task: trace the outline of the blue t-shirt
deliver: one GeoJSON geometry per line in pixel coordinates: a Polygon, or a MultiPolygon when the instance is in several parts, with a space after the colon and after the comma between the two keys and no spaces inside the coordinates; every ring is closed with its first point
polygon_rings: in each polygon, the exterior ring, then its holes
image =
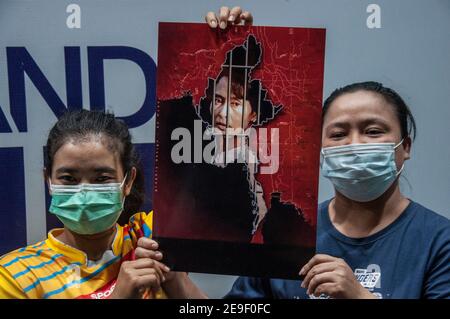
{"type": "MultiPolygon", "coordinates": [[[[340,233],[331,223],[328,212],[329,199],[318,206],[317,241],[316,249],[317,253],[325,254],[344,259],[354,272],[360,283],[370,291],[380,298],[450,298],[450,220],[412,201],[401,215],[391,224],[377,233],[365,238],[350,238],[340,233]]],[[[300,287],[301,281],[244,277],[239,277],[225,298],[281,298],[298,299],[315,298],[306,294],[306,290],[300,287]]]]}

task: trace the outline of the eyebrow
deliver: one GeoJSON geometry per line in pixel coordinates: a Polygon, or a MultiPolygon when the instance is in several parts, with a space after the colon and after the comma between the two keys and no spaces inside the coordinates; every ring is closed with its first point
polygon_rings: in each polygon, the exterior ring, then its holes
{"type": "Polygon", "coordinates": [[[380,124],[384,126],[389,126],[389,124],[382,118],[375,117],[377,118],[372,118],[366,119],[361,122],[362,125],[366,126],[372,124],[380,124]]]}
{"type": "Polygon", "coordinates": [[[326,129],[329,129],[337,127],[340,128],[346,128],[350,126],[348,122],[334,122],[326,126],[326,129]]]}
{"type": "Polygon", "coordinates": [[[95,172],[106,173],[114,173],[112,174],[116,173],[116,170],[110,167],[105,166],[103,167],[99,167],[94,169],[95,172]]]}
{"type": "MultiPolygon", "coordinates": [[[[238,95],[233,92],[231,92],[231,99],[235,99],[239,100],[243,99],[243,96],[239,97],[238,95]]],[[[223,99],[226,99],[226,97],[216,92],[215,95],[217,97],[219,97],[223,99]]]]}
{"type": "Polygon", "coordinates": [[[61,167],[56,170],[56,173],[71,173],[71,174],[76,172],[79,170],[75,169],[66,167],[61,167]]]}
{"type": "MultiPolygon", "coordinates": [[[[372,124],[379,124],[387,127],[390,125],[382,118],[377,117],[373,117],[371,118],[365,119],[360,122],[357,122],[358,126],[366,126],[372,124]]],[[[333,122],[328,125],[327,128],[335,128],[333,127],[344,128],[350,126],[349,122],[347,121],[340,121],[336,122],[333,122]]]]}
{"type": "MultiPolygon", "coordinates": [[[[93,170],[97,173],[110,173],[115,174],[116,172],[116,170],[110,167],[106,166],[101,166],[103,167],[98,167],[93,170]]],[[[72,174],[77,172],[80,170],[68,167],[61,167],[56,170],[56,173],[67,173],[72,174]]]]}

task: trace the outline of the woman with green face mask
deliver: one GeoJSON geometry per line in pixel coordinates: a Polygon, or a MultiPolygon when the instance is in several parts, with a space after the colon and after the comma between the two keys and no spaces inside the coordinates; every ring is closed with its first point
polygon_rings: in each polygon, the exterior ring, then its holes
{"type": "MultiPolygon", "coordinates": [[[[152,226],[152,213],[136,213],[143,202],[143,179],[137,154],[131,141],[131,136],[125,123],[112,115],[97,111],[80,110],[64,114],[50,131],[47,143],[44,173],[52,199],[49,211],[61,221],[65,228],[51,230],[46,240],[10,253],[0,258],[0,298],[147,298],[184,297],[187,291],[193,293],[198,292],[185,273],[168,273],[169,269],[161,262],[162,256],[155,241],[151,240],[152,226]]],[[[197,297],[203,296],[200,292],[197,297]]]]}

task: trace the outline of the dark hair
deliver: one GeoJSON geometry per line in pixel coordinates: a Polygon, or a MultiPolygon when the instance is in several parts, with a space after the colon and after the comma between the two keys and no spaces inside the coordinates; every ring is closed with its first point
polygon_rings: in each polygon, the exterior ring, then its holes
{"type": "Polygon", "coordinates": [[[224,77],[229,77],[231,68],[231,80],[229,81],[231,86],[231,92],[239,99],[243,99],[245,88],[246,88],[245,98],[250,102],[253,111],[258,115],[257,122],[261,125],[272,119],[279,112],[282,107],[281,105],[273,105],[271,101],[267,100],[267,90],[263,88],[260,80],[250,80],[252,71],[259,65],[261,61],[262,51],[261,44],[257,42],[255,36],[249,35],[243,45],[237,46],[227,52],[225,62],[222,66],[220,74],[215,79],[209,78],[205,96],[201,98],[198,112],[200,117],[209,124],[212,124],[211,103],[214,103],[213,98],[215,85],[224,77]]]}
{"type": "Polygon", "coordinates": [[[125,200],[124,209],[119,219],[119,224],[126,224],[130,216],[138,211],[144,200],[144,178],[140,163],[140,159],[132,143],[132,137],[126,124],[121,120],[116,118],[113,114],[100,111],[77,110],[67,112],[62,115],[50,131],[47,142],[44,163],[45,168],[49,176],[51,175],[54,156],[61,146],[70,141],[75,141],[75,142],[87,140],[93,136],[97,135],[102,137],[110,150],[119,154],[124,173],[128,173],[127,180],[130,176],[131,167],[136,167],[136,177],[130,193],[125,200]]]}
{"type": "Polygon", "coordinates": [[[408,106],[407,105],[397,92],[390,88],[384,86],[380,83],[372,81],[355,83],[339,88],[332,92],[330,96],[325,100],[322,113],[322,125],[327,112],[333,101],[338,97],[346,93],[352,93],[358,91],[364,91],[379,93],[394,109],[400,124],[402,138],[411,137],[414,141],[416,134],[416,125],[415,120],[408,106]]]}

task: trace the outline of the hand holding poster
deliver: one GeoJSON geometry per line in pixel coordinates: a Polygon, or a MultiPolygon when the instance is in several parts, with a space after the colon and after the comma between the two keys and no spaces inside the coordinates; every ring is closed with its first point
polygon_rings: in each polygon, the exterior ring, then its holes
{"type": "Polygon", "coordinates": [[[225,31],[213,31],[203,24],[159,23],[159,40],[157,92],[158,96],[154,200],[155,218],[154,235],[160,242],[168,263],[174,270],[288,278],[297,278],[299,267],[315,253],[315,238],[319,161],[325,30],[321,29],[235,26],[225,31]]]}

